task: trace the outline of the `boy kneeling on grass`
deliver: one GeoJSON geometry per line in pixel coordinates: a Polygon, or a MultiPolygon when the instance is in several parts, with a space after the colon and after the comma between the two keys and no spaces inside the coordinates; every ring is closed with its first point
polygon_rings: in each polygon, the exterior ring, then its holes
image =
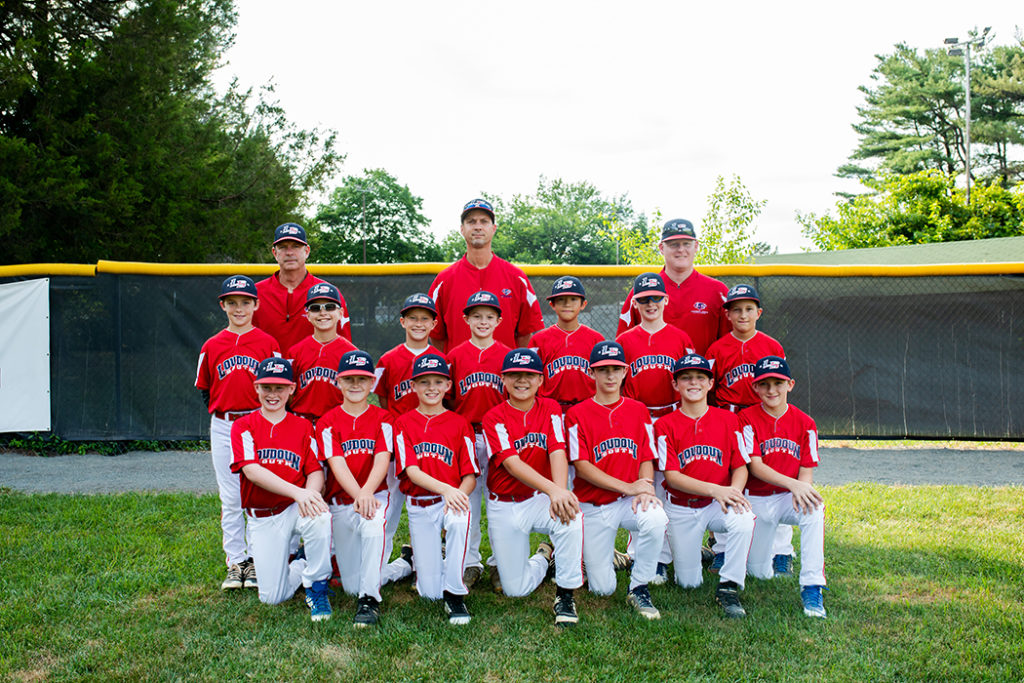
{"type": "Polygon", "coordinates": [[[324,483],[324,473],[317,458],[313,427],[310,422],[287,411],[287,401],[296,389],[290,360],[272,357],[259,362],[255,384],[261,409],[236,420],[232,426],[231,439],[233,456],[232,471],[240,474],[241,499],[252,535],[252,554],[259,581],[259,600],[269,604],[278,604],[292,597],[299,585],[303,585],[313,621],[328,620],[332,614],[329,598],[331,515],[321,493],[324,483]],[[305,557],[288,562],[290,541],[296,533],[304,540],[305,557]]]}
{"type": "Polygon", "coordinates": [[[818,464],[816,423],[806,413],[788,403],[788,395],[795,383],[786,360],[777,356],[765,356],[755,364],[752,387],[762,402],[739,412],[746,449],[750,454],[750,477],[747,483],[748,499],[757,518],[747,563],[747,571],[756,578],[771,579],[774,575],[772,546],[778,524],[799,526],[801,532],[801,569],[799,579],[804,612],[809,617],[826,618],[822,594],[825,584],[823,546],[824,524],[824,504],[822,496],[813,486],[813,470],[818,464]]]}

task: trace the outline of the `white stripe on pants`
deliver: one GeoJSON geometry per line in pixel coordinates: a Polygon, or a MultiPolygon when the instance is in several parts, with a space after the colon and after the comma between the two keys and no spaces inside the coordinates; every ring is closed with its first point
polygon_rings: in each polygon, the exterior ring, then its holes
{"type": "Polygon", "coordinates": [[[708,505],[700,509],[677,505],[669,501],[665,506],[669,521],[668,534],[672,549],[676,583],[682,587],[696,587],[702,584],[701,548],[704,532],[709,529],[715,533],[728,532],[725,554],[725,563],[719,574],[721,581],[734,581],[742,588],[745,582],[747,558],[755,522],[754,513],[747,511],[738,514],[731,509],[726,513],[722,512],[720,504],[714,500],[708,505]]]}
{"type": "Polygon", "coordinates": [[[232,422],[211,415],[210,436],[212,462],[216,477],[221,507],[222,544],[227,566],[240,563],[252,554],[249,549],[251,536],[247,531],[246,518],[241,506],[240,481],[240,474],[233,473],[230,468],[233,458],[231,443],[231,432],[232,422]]]}
{"type": "Polygon", "coordinates": [[[300,516],[297,502],[292,504],[279,514],[260,518],[249,516],[248,521],[253,538],[253,557],[258,579],[259,601],[270,604],[277,604],[291,598],[300,585],[309,587],[316,581],[327,579],[331,576],[330,551],[331,529],[331,513],[325,512],[312,518],[300,516]],[[293,534],[303,538],[306,558],[288,562],[290,542],[293,534]]]}
{"type": "Polygon", "coordinates": [[[534,591],[542,582],[548,570],[548,561],[539,554],[529,555],[530,532],[550,535],[555,549],[556,565],[555,583],[562,588],[573,589],[582,587],[583,515],[579,515],[568,525],[550,517],[550,498],[545,494],[540,493],[527,500],[518,502],[504,502],[489,499],[487,503],[488,529],[489,537],[504,593],[511,597],[525,596],[534,591]]]}
{"type": "Polygon", "coordinates": [[[649,583],[654,576],[664,542],[668,519],[661,505],[652,504],[644,511],[638,508],[635,514],[632,509],[633,497],[627,496],[608,504],[599,506],[588,503],[580,503],[584,521],[584,544],[583,553],[590,591],[601,596],[615,592],[616,582],[613,561],[613,552],[616,535],[619,528],[628,529],[632,534],[635,558],[631,574],[630,589],[649,583]]]}
{"type": "Polygon", "coordinates": [[[780,524],[787,528],[794,524],[801,529],[800,579],[800,586],[815,585],[825,585],[823,544],[824,526],[824,506],[818,507],[809,514],[793,510],[792,493],[786,492],[765,496],[748,496],[757,519],[754,529],[747,567],[750,574],[758,578],[769,579],[774,576],[772,564],[776,529],[780,524]]]}
{"type": "Polygon", "coordinates": [[[468,593],[463,580],[469,532],[470,517],[475,515],[444,510],[445,504],[443,500],[427,507],[420,507],[410,503],[411,499],[407,499],[407,508],[409,520],[409,529],[417,575],[416,584],[418,593],[422,597],[434,600],[441,599],[444,590],[457,595],[464,595],[468,593]],[[441,532],[443,528],[446,534],[445,557],[441,558],[441,532]]]}

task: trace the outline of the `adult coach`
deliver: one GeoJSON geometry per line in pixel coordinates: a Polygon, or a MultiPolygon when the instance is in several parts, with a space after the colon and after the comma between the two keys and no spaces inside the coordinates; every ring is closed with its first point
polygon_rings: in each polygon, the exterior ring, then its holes
{"type": "MultiPolygon", "coordinates": [[[[306,268],[306,261],[310,253],[310,249],[304,228],[295,223],[284,223],[276,228],[271,250],[279,269],[272,275],[256,284],[260,305],[254,314],[253,324],[276,339],[284,353],[313,333],[313,326],[306,317],[305,310],[308,289],[315,284],[325,281],[312,275],[306,268]]],[[[351,342],[351,333],[348,310],[344,297],[339,293],[341,316],[338,333],[351,342]]]]}
{"type": "Polygon", "coordinates": [[[538,299],[525,273],[519,268],[494,254],[492,250],[492,240],[497,228],[492,204],[483,199],[474,199],[465,205],[462,212],[460,230],[466,242],[466,253],[462,258],[440,272],[433,281],[429,291],[436,304],[438,315],[438,323],[431,334],[436,346],[446,353],[451,349],[470,338],[469,328],[463,318],[463,310],[469,297],[478,291],[485,290],[497,294],[501,307],[501,320],[494,333],[494,338],[510,348],[527,347],[532,334],[544,327],[538,299]]]}
{"type": "MultiPolygon", "coordinates": [[[[722,306],[729,290],[722,282],[695,271],[693,261],[700,244],[692,223],[685,219],[674,219],[665,223],[659,248],[665,264],[660,274],[665,285],[668,301],[664,314],[664,321],[688,333],[698,354],[704,355],[711,344],[730,330],[730,324],[722,306]]],[[[639,323],[638,313],[631,305],[633,293],[632,288],[627,295],[621,311],[616,337],[639,323]]]]}

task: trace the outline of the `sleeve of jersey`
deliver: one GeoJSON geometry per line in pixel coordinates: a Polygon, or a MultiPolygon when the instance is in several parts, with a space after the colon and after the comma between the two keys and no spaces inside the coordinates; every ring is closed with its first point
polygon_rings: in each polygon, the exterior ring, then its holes
{"type": "Polygon", "coordinates": [[[569,417],[567,423],[569,425],[567,431],[567,442],[570,462],[585,461],[591,461],[590,452],[585,433],[581,434],[580,424],[571,417],[569,417]]]}
{"type": "Polygon", "coordinates": [[[442,278],[443,272],[437,275],[431,285],[429,290],[431,298],[435,301],[437,308],[436,324],[434,328],[430,333],[430,337],[436,339],[447,339],[447,333],[444,315],[448,312],[444,310],[441,298],[441,291],[444,286],[442,278]]]}
{"type": "Polygon", "coordinates": [[[548,451],[549,453],[559,450],[567,450],[567,445],[562,414],[561,416],[560,411],[549,413],[547,420],[548,436],[550,445],[548,451]]]}
{"type": "Polygon", "coordinates": [[[498,467],[508,458],[518,454],[513,445],[505,423],[489,412],[484,418],[483,424],[490,462],[488,467],[498,467]]]}
{"type": "Polygon", "coordinates": [[[375,375],[372,391],[379,397],[385,401],[388,399],[387,392],[387,365],[379,361],[373,375],[375,375]]]}
{"type": "Polygon", "coordinates": [[[195,387],[201,390],[209,390],[211,385],[210,378],[210,374],[206,364],[207,348],[204,343],[200,353],[197,365],[195,387]]]}
{"type": "Polygon", "coordinates": [[[751,457],[757,456],[760,457],[761,455],[760,451],[755,452],[756,440],[756,433],[752,424],[744,424],[741,422],[742,449],[749,463],[751,457]]]}
{"type": "Polygon", "coordinates": [[[632,287],[627,294],[620,313],[617,329],[615,336],[616,338],[631,327],[633,327],[631,301],[633,293],[632,287]]]}
{"type": "Polygon", "coordinates": [[[349,311],[346,300],[339,292],[341,307],[341,318],[338,325],[338,334],[351,343],[352,337],[349,311]]]}
{"type": "Polygon", "coordinates": [[[377,442],[375,445],[375,453],[386,452],[394,454],[394,425],[390,414],[382,410],[382,420],[378,431],[377,442]]]}
{"type": "Polygon", "coordinates": [[[727,430],[730,454],[729,461],[731,470],[746,466],[750,461],[750,457],[745,445],[744,437],[738,420],[733,414],[729,414],[728,426],[727,430]]]}
{"type": "Polygon", "coordinates": [[[525,275],[520,275],[519,279],[523,288],[521,305],[516,333],[517,338],[543,329],[544,325],[538,298],[531,284],[525,275]]]}
{"type": "Polygon", "coordinates": [[[253,434],[249,429],[244,427],[242,421],[237,421],[233,423],[231,433],[232,455],[231,471],[235,473],[239,472],[248,464],[258,463],[253,434]]]}
{"type": "Polygon", "coordinates": [[[396,477],[404,476],[406,468],[412,466],[418,466],[418,460],[411,443],[407,443],[407,433],[403,430],[396,432],[395,439],[396,477]]]}
{"type": "Polygon", "coordinates": [[[315,429],[315,435],[318,448],[318,457],[321,462],[325,462],[334,455],[333,435],[334,431],[332,426],[326,423],[325,419],[321,418],[318,422],[315,429]]]}
{"type": "Polygon", "coordinates": [[[818,435],[814,421],[809,418],[804,435],[804,450],[801,456],[800,466],[809,468],[818,466],[819,462],[818,445],[818,435]]]}
{"type": "Polygon", "coordinates": [[[471,474],[479,476],[480,472],[475,455],[475,436],[468,422],[467,422],[462,430],[461,439],[462,443],[458,449],[459,475],[461,477],[471,474]]]}
{"type": "Polygon", "coordinates": [[[657,452],[656,441],[654,433],[654,426],[650,419],[649,415],[645,414],[644,417],[643,430],[641,438],[641,442],[638,454],[638,461],[642,463],[648,461],[652,461],[660,462],[657,452]]]}
{"type": "Polygon", "coordinates": [[[670,447],[669,438],[667,431],[668,422],[667,418],[662,418],[654,427],[655,449],[657,458],[655,467],[660,471],[665,471],[669,469],[678,470],[678,466],[673,466],[668,457],[668,452],[670,447]]]}
{"type": "Polygon", "coordinates": [[[323,465],[319,458],[319,452],[317,442],[313,433],[312,425],[310,425],[310,429],[303,439],[307,446],[303,455],[303,474],[307,477],[315,472],[323,471],[323,465]]]}

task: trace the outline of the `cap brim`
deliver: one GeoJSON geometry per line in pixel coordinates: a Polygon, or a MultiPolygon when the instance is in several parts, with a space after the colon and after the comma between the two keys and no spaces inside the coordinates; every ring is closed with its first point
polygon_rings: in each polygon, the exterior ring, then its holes
{"type": "Polygon", "coordinates": [[[726,300],[723,304],[723,308],[728,308],[732,304],[741,301],[751,301],[755,302],[760,309],[761,305],[760,300],[753,297],[741,297],[729,300],[726,300]]]}
{"type": "Polygon", "coordinates": [[[776,378],[784,380],[791,380],[793,378],[781,373],[767,373],[762,375],[757,376],[751,379],[751,384],[754,384],[765,379],[776,378]]]}
{"type": "Polygon", "coordinates": [[[705,374],[709,377],[713,379],[714,375],[713,371],[700,367],[686,367],[673,372],[673,380],[680,374],[687,371],[694,370],[701,372],[705,374]]]}
{"type": "Polygon", "coordinates": [[[479,307],[485,307],[490,308],[497,311],[500,317],[502,309],[497,305],[486,303],[480,303],[465,307],[463,310],[464,315],[466,315],[473,309],[479,307]]]}
{"type": "Polygon", "coordinates": [[[307,306],[318,301],[323,301],[338,304],[340,307],[341,303],[340,300],[336,298],[323,296],[319,296],[315,298],[307,300],[305,305],[307,306]]]}
{"type": "Polygon", "coordinates": [[[607,360],[599,361],[595,363],[591,363],[588,365],[592,368],[610,366],[627,367],[627,363],[623,361],[615,359],[609,359],[607,360]]]}
{"type": "Polygon", "coordinates": [[[259,298],[257,294],[248,292],[229,292],[227,293],[223,293],[217,298],[221,299],[225,298],[229,296],[246,296],[255,299],[259,298]]]}
{"type": "Polygon", "coordinates": [[[485,208],[481,207],[475,207],[463,211],[460,217],[460,224],[468,214],[474,211],[481,211],[488,214],[491,218],[493,223],[495,220],[495,216],[494,212],[485,208]]]}
{"type": "Polygon", "coordinates": [[[644,290],[646,291],[636,292],[633,294],[632,299],[636,299],[640,297],[649,296],[667,296],[667,293],[665,291],[653,290],[644,290]]]}
{"type": "Polygon", "coordinates": [[[304,240],[297,238],[293,236],[288,236],[277,239],[271,245],[275,246],[280,243],[286,241],[293,241],[301,244],[307,246],[309,246],[308,242],[304,240]]]}
{"type": "Polygon", "coordinates": [[[565,293],[551,294],[545,298],[549,301],[556,298],[568,296],[574,296],[586,300],[586,295],[576,292],[563,292],[565,293]]]}
{"type": "Polygon", "coordinates": [[[371,371],[358,369],[348,369],[350,370],[339,371],[336,376],[340,377],[351,376],[358,376],[375,377],[375,373],[371,371]]]}
{"type": "Polygon", "coordinates": [[[293,385],[296,383],[294,381],[283,378],[275,378],[269,377],[254,380],[254,384],[268,384],[289,385],[293,385]]]}
{"type": "Polygon", "coordinates": [[[501,371],[502,375],[506,374],[517,373],[528,373],[542,375],[544,374],[542,370],[540,370],[533,368],[508,368],[501,371]]]}
{"type": "Polygon", "coordinates": [[[697,240],[697,237],[683,234],[676,234],[674,235],[670,235],[666,237],[662,237],[661,242],[665,242],[674,240],[679,239],[683,239],[695,241],[697,240]]]}
{"type": "Polygon", "coordinates": [[[402,308],[400,311],[400,315],[404,315],[406,313],[411,310],[418,309],[426,311],[432,315],[436,318],[437,314],[436,310],[427,307],[423,305],[416,304],[402,308]]]}
{"type": "Polygon", "coordinates": [[[450,380],[451,378],[450,374],[437,371],[426,371],[411,376],[411,380],[415,380],[420,378],[434,375],[435,376],[439,376],[450,380]]]}

